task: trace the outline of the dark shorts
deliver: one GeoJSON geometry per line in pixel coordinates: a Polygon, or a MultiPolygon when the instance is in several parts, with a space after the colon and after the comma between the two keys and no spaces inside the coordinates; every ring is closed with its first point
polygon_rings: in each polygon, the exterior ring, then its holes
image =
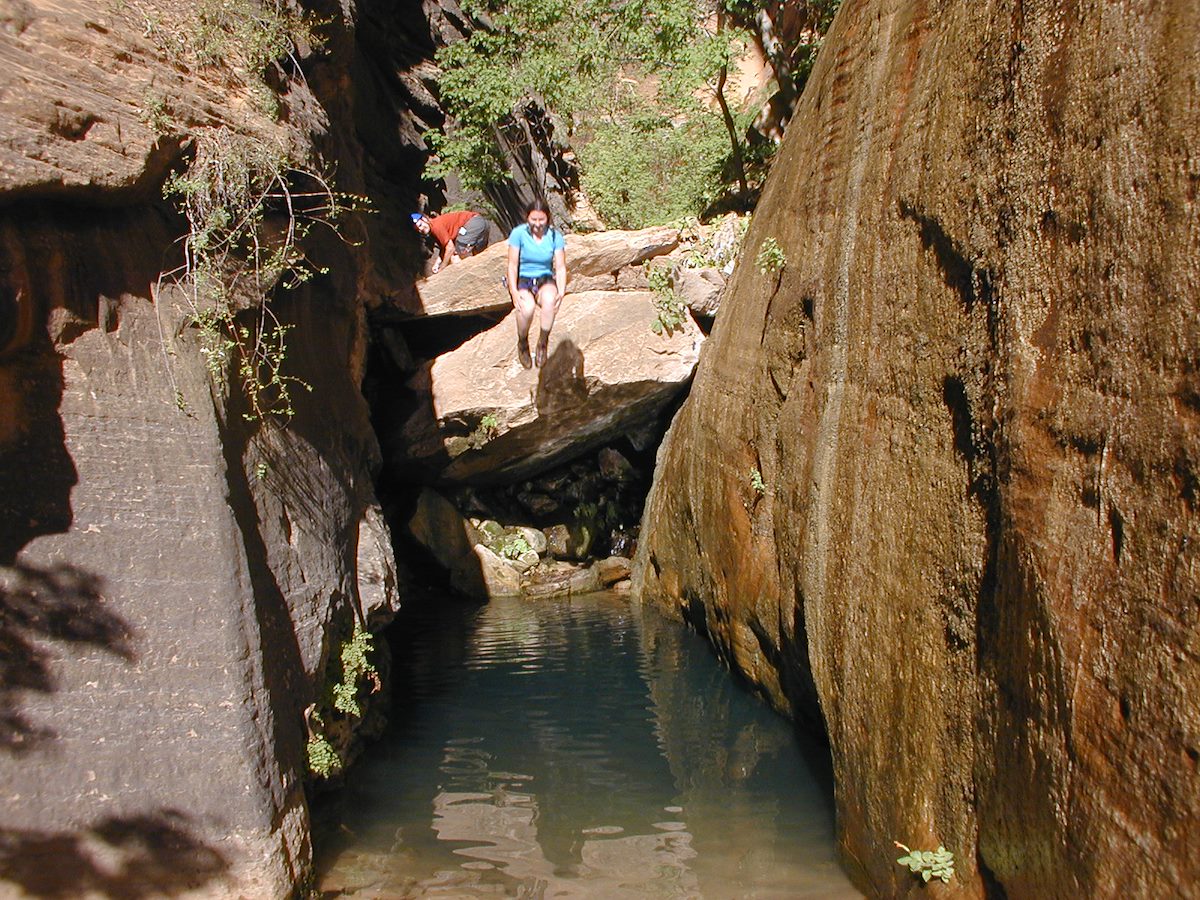
{"type": "Polygon", "coordinates": [[[460,229],[454,241],[456,253],[461,257],[471,256],[479,252],[488,246],[489,240],[489,229],[490,223],[483,216],[477,215],[469,219],[460,229]]]}
{"type": "Polygon", "coordinates": [[[524,290],[536,295],[542,286],[549,283],[553,283],[555,279],[553,275],[545,275],[533,277],[519,277],[517,280],[517,286],[518,290],[524,290]]]}

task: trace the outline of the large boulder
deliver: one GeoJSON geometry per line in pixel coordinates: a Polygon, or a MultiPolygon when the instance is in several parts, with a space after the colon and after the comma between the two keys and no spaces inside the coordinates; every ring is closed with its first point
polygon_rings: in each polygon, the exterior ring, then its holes
{"type": "Polygon", "coordinates": [[[673,271],[671,279],[672,288],[680,297],[691,312],[696,316],[715,317],[727,281],[721,270],[715,267],[692,268],[678,267],[673,271]]]}
{"type": "Polygon", "coordinates": [[[559,561],[549,561],[543,563],[531,572],[526,581],[523,593],[530,598],[546,599],[553,597],[565,597],[591,593],[601,590],[603,586],[596,566],[575,565],[559,561]]]}
{"type": "Polygon", "coordinates": [[[672,334],[655,334],[651,327],[657,315],[652,294],[641,292],[589,292],[565,297],[552,334],[548,359],[544,367],[524,370],[516,358],[514,316],[424,366],[408,383],[419,404],[391,441],[391,451],[412,466],[410,473],[451,482],[500,482],[520,480],[600,445],[655,418],[690,380],[704,338],[690,317],[672,334]]]}
{"type": "Polygon", "coordinates": [[[502,281],[507,269],[507,243],[503,241],[491,245],[480,253],[454,263],[437,273],[417,282],[415,296],[401,301],[401,310],[414,316],[471,315],[500,311],[511,307],[511,300],[502,281]]]}
{"type": "Polygon", "coordinates": [[[778,707],[826,725],[835,769],[838,837],[860,886],[872,896],[1046,897],[1195,897],[1200,879],[1200,656],[1200,375],[1200,103],[1200,4],[1171,0],[1130,10],[1113,2],[924,4],[901,0],[859,0],[843,3],[780,150],[690,393],[666,440],[642,529],[637,573],[645,595],[693,619],[778,707]],[[928,886],[897,862],[893,842],[954,852],[955,878],[928,886]]]}
{"type": "Polygon", "coordinates": [[[425,549],[447,573],[451,587],[463,595],[482,600],[491,597],[517,596],[521,593],[519,571],[487,546],[489,536],[475,526],[438,492],[426,487],[418,495],[415,507],[407,525],[409,536],[425,549]]]}
{"type": "MultiPolygon", "coordinates": [[[[508,244],[503,240],[486,248],[482,253],[453,264],[435,275],[418,282],[415,298],[397,298],[398,309],[414,316],[470,315],[500,312],[511,308],[511,300],[501,280],[506,275],[508,244]]],[[[569,291],[580,292],[586,289],[618,287],[618,276],[625,270],[638,267],[646,260],[669,253],[679,244],[679,229],[662,226],[638,231],[611,231],[565,236],[569,291]]],[[[629,279],[622,277],[620,287],[629,279]]]]}
{"type": "Polygon", "coordinates": [[[615,273],[624,268],[639,265],[649,259],[666,254],[678,246],[680,238],[679,229],[667,226],[661,226],[635,231],[609,231],[567,236],[566,245],[570,274],[580,276],[599,276],[615,273]]]}

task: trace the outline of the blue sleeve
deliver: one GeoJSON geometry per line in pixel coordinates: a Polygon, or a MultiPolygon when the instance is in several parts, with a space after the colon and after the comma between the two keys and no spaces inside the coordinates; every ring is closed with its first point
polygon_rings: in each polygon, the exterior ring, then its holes
{"type": "Polygon", "coordinates": [[[557,229],[554,230],[555,239],[554,250],[556,252],[560,250],[565,250],[565,240],[561,232],[557,229]]]}
{"type": "Polygon", "coordinates": [[[511,246],[520,247],[522,242],[522,230],[524,226],[518,225],[512,229],[508,238],[507,243],[511,246]]]}

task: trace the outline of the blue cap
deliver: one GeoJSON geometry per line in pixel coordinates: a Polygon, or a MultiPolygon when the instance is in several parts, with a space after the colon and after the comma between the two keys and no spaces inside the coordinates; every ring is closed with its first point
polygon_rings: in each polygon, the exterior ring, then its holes
{"type": "Polygon", "coordinates": [[[421,220],[425,216],[421,213],[415,212],[410,214],[411,220],[415,224],[421,220]]]}

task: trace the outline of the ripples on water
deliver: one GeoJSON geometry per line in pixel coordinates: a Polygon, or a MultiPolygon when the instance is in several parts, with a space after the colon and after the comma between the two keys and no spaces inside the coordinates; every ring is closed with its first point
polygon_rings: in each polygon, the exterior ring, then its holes
{"type": "Polygon", "coordinates": [[[859,898],[835,863],[830,789],[825,751],[801,745],[788,724],[740,687],[695,634],[619,598],[601,594],[561,601],[496,601],[480,607],[448,604],[407,616],[393,642],[397,704],[389,731],[356,766],[343,790],[314,813],[318,885],[326,895],[368,898],[478,897],[597,898],[859,898]]]}

